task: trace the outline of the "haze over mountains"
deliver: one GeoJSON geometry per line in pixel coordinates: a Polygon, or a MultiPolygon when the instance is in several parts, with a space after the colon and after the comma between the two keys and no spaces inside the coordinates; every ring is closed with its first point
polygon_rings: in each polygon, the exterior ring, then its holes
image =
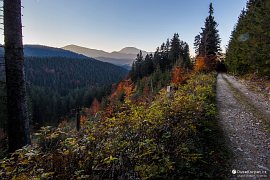
{"type": "MultiPolygon", "coordinates": [[[[60,48],[48,47],[50,46],[36,45],[24,45],[24,56],[27,57],[42,57],[40,58],[47,57],[59,57],[76,58],[87,58],[87,56],[69,51],[60,48]]],[[[0,56],[3,57],[4,55],[4,49],[2,48],[0,48],[0,56]]]]}
{"type": "MultiPolygon", "coordinates": [[[[107,62],[124,68],[130,70],[132,63],[136,58],[138,53],[139,53],[140,49],[133,47],[126,47],[122,49],[119,51],[108,52],[101,50],[92,49],[75,45],[68,45],[62,48],[58,48],[41,45],[24,45],[24,53],[25,57],[57,57],[78,58],[83,58],[90,57],[96,59],[100,61],[107,62]]],[[[0,56],[3,57],[3,48],[0,48],[0,56]]],[[[144,57],[147,53],[149,54],[150,53],[143,50],[141,50],[144,57]]]]}
{"type": "MultiPolygon", "coordinates": [[[[139,54],[140,49],[133,47],[126,47],[122,49],[119,51],[108,52],[101,50],[92,49],[75,45],[68,45],[62,48],[63,49],[67,50],[80,54],[97,59],[101,61],[108,62],[116,65],[125,66],[131,66],[132,62],[136,59],[138,52],[139,54]]],[[[142,50],[141,50],[144,57],[147,53],[147,52],[142,50]]]]}
{"type": "MultiPolygon", "coordinates": [[[[127,68],[123,66],[121,68],[112,63],[109,63],[98,60],[94,58],[92,58],[73,52],[59,48],[49,47],[50,46],[36,45],[24,45],[24,55],[26,60],[31,59],[36,59],[40,60],[41,63],[42,61],[47,62],[50,60],[51,63],[55,61],[57,61],[65,59],[69,61],[71,61],[70,59],[74,60],[73,62],[77,61],[79,63],[78,64],[82,61],[86,62],[87,60],[92,61],[82,66],[89,70],[89,68],[94,70],[92,71],[98,71],[93,74],[102,73],[106,75],[107,71],[111,71],[118,72],[118,74],[121,74],[121,77],[128,73],[127,68]],[[103,70],[106,69],[105,71],[103,70]]],[[[0,48],[0,57],[4,57],[4,48],[0,48]]],[[[0,66],[0,72],[4,72],[4,66],[0,66]]],[[[0,58],[0,63],[4,63],[4,58],[0,58]]],[[[96,83],[100,83],[103,81],[99,81],[96,83]]],[[[110,76],[106,77],[110,79],[110,76]]],[[[59,62],[54,62],[57,63],[59,62]]]]}

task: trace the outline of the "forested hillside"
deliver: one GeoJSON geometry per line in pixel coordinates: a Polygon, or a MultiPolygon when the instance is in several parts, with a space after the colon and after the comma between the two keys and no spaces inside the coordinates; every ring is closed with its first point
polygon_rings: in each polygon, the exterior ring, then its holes
{"type": "Polygon", "coordinates": [[[192,63],[190,58],[189,45],[185,42],[179,38],[179,34],[175,33],[171,39],[168,38],[166,41],[162,43],[160,47],[157,47],[156,51],[152,54],[146,54],[144,58],[141,50],[137,55],[137,59],[133,62],[132,67],[129,73],[129,77],[131,81],[135,82],[137,86],[137,93],[144,94],[152,94],[158,92],[162,88],[168,84],[172,78],[178,83],[184,79],[180,78],[181,74],[189,72],[192,68],[192,63]],[[175,77],[171,77],[173,73],[175,77]]]}
{"type": "MultiPolygon", "coordinates": [[[[20,58],[15,59],[10,52],[11,63],[7,62],[7,86],[16,92],[21,92],[21,88],[14,88],[18,83],[12,79],[14,74],[9,68],[17,67],[17,72],[22,72],[25,66],[25,78],[23,73],[17,78],[23,88],[23,99],[15,103],[2,101],[0,116],[5,132],[0,127],[0,179],[119,179],[123,180],[160,179],[235,179],[249,177],[258,178],[269,177],[268,147],[269,143],[269,99],[257,94],[233,75],[225,74],[227,70],[233,74],[240,75],[249,73],[270,78],[269,56],[270,0],[249,0],[246,9],[242,11],[229,43],[225,61],[222,53],[218,22],[215,17],[213,3],[209,4],[209,10],[199,34],[195,36],[194,48],[196,55],[191,59],[189,44],[176,32],[158,47],[154,53],[149,53],[139,50],[129,72],[123,68],[67,51],[45,47],[33,48],[27,47],[26,53],[34,56],[23,56],[21,41],[19,50],[11,46],[4,51],[14,50],[20,58]],[[21,116],[16,119],[11,116],[12,106],[18,105],[22,108],[21,116]],[[14,125],[14,119],[24,126],[19,126],[20,133],[30,141],[16,141],[19,136],[14,125]],[[8,119],[10,125],[6,126],[4,119],[8,119]],[[29,113],[29,118],[23,115],[29,113]]],[[[74,48],[85,53],[107,53],[103,51],[78,47],[73,45],[65,48],[74,48]]],[[[112,54],[128,56],[138,49],[129,47],[112,54]]],[[[3,81],[0,91],[0,97],[6,95],[5,76],[0,76],[0,82],[3,81]]],[[[17,18],[21,17],[19,10],[21,6],[17,4],[17,18]]],[[[9,92],[6,98],[16,101],[9,92]]],[[[15,4],[9,3],[11,9],[15,4]]]]}
{"type": "Polygon", "coordinates": [[[109,85],[113,82],[116,82],[120,80],[127,74],[127,70],[111,64],[98,61],[94,59],[89,58],[81,59],[76,59],[60,57],[43,58],[31,57],[27,57],[25,64],[27,81],[28,81],[33,85],[47,87],[59,92],[63,92],[67,89],[74,89],[84,87],[90,87],[104,85],[109,85]]]}
{"type": "MultiPolygon", "coordinates": [[[[31,124],[37,126],[49,124],[56,125],[61,121],[61,119],[70,114],[71,110],[80,107],[90,107],[95,98],[101,102],[103,98],[111,92],[111,84],[116,83],[123,79],[127,74],[127,70],[117,66],[107,63],[101,62],[91,58],[81,58],[51,57],[27,57],[25,60],[25,65],[27,86],[29,111],[31,116],[31,124]]],[[[6,125],[3,118],[1,120],[2,127],[6,125]]],[[[1,111],[1,118],[5,116],[5,111],[1,111]]],[[[1,97],[5,97],[3,91],[1,97]]],[[[5,108],[1,101],[1,107],[5,108]]],[[[4,91],[3,87],[1,90],[4,91]]]]}
{"type": "Polygon", "coordinates": [[[124,102],[115,106],[116,108],[111,111],[111,106],[108,107],[106,111],[99,112],[99,115],[95,117],[85,117],[81,122],[82,128],[80,132],[76,132],[74,128],[66,123],[62,123],[58,128],[44,127],[35,135],[38,140],[38,144],[33,147],[27,147],[16,152],[12,157],[17,157],[16,160],[8,160],[2,161],[0,171],[3,178],[7,179],[11,177],[21,178],[36,177],[43,177],[56,179],[81,178],[92,179],[96,178],[103,179],[117,179],[121,178],[126,179],[153,179],[160,178],[164,179],[171,178],[186,177],[191,179],[202,178],[217,178],[226,175],[228,153],[225,148],[222,134],[217,124],[216,117],[215,95],[214,91],[215,83],[215,76],[210,74],[206,75],[200,74],[192,75],[185,85],[181,84],[177,85],[178,90],[170,96],[168,96],[165,89],[161,90],[151,103],[134,101],[131,96],[126,96],[124,102]]]}
{"type": "MultiPolygon", "coordinates": [[[[66,50],[60,48],[56,48],[47,46],[39,45],[24,45],[24,56],[29,57],[57,57],[82,58],[86,58],[86,56],[66,50]]],[[[0,50],[0,57],[3,57],[4,55],[4,48],[1,47],[0,50]]]]}
{"type": "Polygon", "coordinates": [[[233,73],[242,75],[248,73],[255,73],[259,75],[270,76],[270,55],[269,51],[270,37],[270,24],[269,26],[270,18],[270,0],[249,0],[246,9],[243,9],[238,19],[238,21],[232,33],[227,50],[226,57],[226,63],[229,70],[233,73]]]}
{"type": "Polygon", "coordinates": [[[62,122],[57,128],[44,127],[34,136],[37,142],[34,146],[25,148],[16,152],[13,156],[20,157],[15,160],[6,160],[2,162],[0,169],[3,177],[7,179],[11,177],[21,178],[40,177],[59,179],[77,178],[96,179],[155,179],[159,178],[163,179],[185,177],[192,179],[201,178],[214,178],[226,176],[226,171],[229,165],[227,159],[229,154],[224,143],[224,138],[217,122],[217,111],[215,103],[215,86],[216,82],[214,73],[206,73],[195,66],[195,72],[189,57],[189,49],[187,43],[179,39],[179,35],[175,33],[171,40],[167,40],[167,48],[164,42],[154,55],[149,54],[144,57],[140,51],[127,79],[119,83],[115,88],[102,109],[95,106],[94,113],[88,113],[90,109],[84,109],[79,121],[81,128],[78,132],[73,125],[67,121],[62,122]],[[170,85],[170,91],[166,90],[166,85],[170,85]],[[19,164],[15,169],[14,164],[19,164]],[[31,166],[32,170],[28,170],[31,166]]]}

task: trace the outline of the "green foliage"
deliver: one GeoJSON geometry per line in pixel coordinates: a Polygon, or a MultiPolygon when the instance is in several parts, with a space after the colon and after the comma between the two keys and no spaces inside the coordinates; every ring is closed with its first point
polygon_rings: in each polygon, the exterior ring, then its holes
{"type": "Polygon", "coordinates": [[[269,52],[270,48],[269,44],[270,40],[269,26],[270,16],[270,8],[268,0],[249,0],[246,9],[242,10],[237,23],[232,33],[227,50],[226,57],[226,63],[230,72],[241,75],[248,73],[256,73],[262,76],[269,76],[270,72],[270,54],[269,52]]]}
{"type": "Polygon", "coordinates": [[[100,62],[90,58],[88,59],[82,59],[59,57],[45,57],[41,58],[35,57],[27,57],[25,62],[26,78],[28,83],[27,87],[29,96],[31,103],[32,124],[36,126],[45,125],[57,125],[61,117],[67,116],[71,110],[77,107],[90,107],[91,104],[94,98],[100,100],[110,92],[110,85],[119,81],[127,74],[127,71],[117,66],[106,63],[100,62]]]}
{"type": "Polygon", "coordinates": [[[72,109],[79,107],[90,107],[93,100],[96,98],[101,101],[103,97],[110,93],[110,87],[103,86],[99,87],[94,87],[75,89],[68,89],[65,95],[62,95],[58,92],[46,87],[30,86],[32,87],[28,87],[29,97],[31,98],[32,110],[32,125],[38,126],[45,125],[58,125],[60,118],[64,117],[68,117],[70,114],[72,109]]]}
{"type": "Polygon", "coordinates": [[[158,71],[164,72],[169,71],[176,65],[184,68],[185,69],[190,69],[192,68],[192,64],[190,59],[189,48],[188,44],[185,42],[179,39],[179,36],[176,32],[171,40],[167,39],[166,45],[165,43],[161,43],[161,47],[158,47],[156,51],[153,56],[152,54],[149,55],[147,54],[144,60],[141,51],[137,56],[136,61],[132,64],[132,68],[129,74],[129,77],[135,82],[138,80],[142,79],[143,77],[148,76],[158,71]]]}
{"type": "MultiPolygon", "coordinates": [[[[27,93],[28,110],[31,116],[31,125],[38,127],[46,125],[58,125],[60,118],[61,118],[69,115],[71,110],[77,107],[90,107],[94,97],[101,101],[103,97],[104,97],[110,93],[110,85],[119,81],[127,75],[127,70],[111,64],[98,61],[90,58],[84,59],[80,58],[52,57],[25,57],[25,69],[27,84],[27,93]]],[[[4,69],[0,65],[0,128],[6,129],[6,97],[4,69]]],[[[5,62],[1,59],[0,59],[0,64],[5,62]]]]}
{"type": "Polygon", "coordinates": [[[198,35],[195,38],[194,47],[195,45],[195,51],[197,55],[201,56],[205,56],[211,54],[218,54],[220,51],[220,44],[221,40],[219,36],[219,32],[217,29],[218,24],[217,23],[214,18],[213,14],[214,12],[213,8],[212,3],[210,3],[209,8],[209,16],[206,18],[204,27],[202,28],[202,32],[198,35]]]}
{"type": "Polygon", "coordinates": [[[126,70],[120,67],[107,63],[102,62],[92,59],[76,59],[60,57],[41,58],[35,57],[27,57],[25,61],[26,77],[28,82],[36,86],[46,87],[58,92],[62,95],[65,95],[65,92],[70,89],[75,89],[95,86],[100,85],[109,85],[122,79],[127,74],[126,70]]]}
{"type": "Polygon", "coordinates": [[[144,103],[134,104],[127,98],[117,112],[108,117],[101,114],[99,120],[90,121],[82,128],[80,132],[76,132],[66,125],[62,125],[58,128],[54,129],[47,127],[42,128],[38,134],[36,134],[38,143],[33,147],[27,147],[14,153],[10,158],[3,159],[0,164],[0,176],[4,179],[8,179],[20,177],[26,179],[33,178],[72,179],[180,179],[194,179],[217,178],[224,176],[224,165],[226,168],[226,155],[224,150],[223,137],[217,124],[216,115],[217,110],[215,104],[215,76],[211,74],[198,74],[192,76],[187,84],[179,86],[178,89],[172,96],[168,97],[165,89],[161,90],[154,100],[150,104],[144,103]]]}

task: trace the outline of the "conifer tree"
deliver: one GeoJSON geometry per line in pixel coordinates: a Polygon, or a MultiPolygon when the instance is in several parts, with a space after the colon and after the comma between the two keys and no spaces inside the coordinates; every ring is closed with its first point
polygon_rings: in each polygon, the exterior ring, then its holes
{"type": "Polygon", "coordinates": [[[195,53],[198,54],[199,54],[200,50],[199,48],[200,48],[201,37],[199,33],[196,37],[195,35],[194,45],[195,53]]]}
{"type": "Polygon", "coordinates": [[[237,24],[231,34],[231,39],[230,39],[226,54],[226,63],[230,71],[237,74],[256,73],[262,75],[270,76],[270,55],[269,51],[270,35],[269,31],[270,27],[269,25],[270,19],[270,4],[269,0],[249,0],[246,5],[246,9],[242,11],[238,19],[237,24]]]}
{"type": "Polygon", "coordinates": [[[181,54],[180,41],[178,33],[175,33],[172,39],[171,38],[170,53],[170,58],[173,64],[179,59],[181,54]]]}
{"type": "Polygon", "coordinates": [[[30,143],[29,126],[29,122],[27,109],[26,96],[25,76],[24,69],[24,59],[22,37],[21,9],[21,0],[4,0],[4,23],[5,57],[6,71],[7,93],[8,122],[8,137],[9,151],[12,152],[20,148],[25,145],[30,143]]]}
{"type": "Polygon", "coordinates": [[[195,43],[194,41],[195,48],[197,55],[205,56],[211,54],[218,54],[221,49],[220,48],[220,42],[221,42],[217,28],[218,25],[214,18],[213,13],[214,15],[214,11],[212,3],[210,3],[209,8],[209,16],[206,18],[204,28],[203,26],[202,31],[199,36],[198,34],[195,38],[195,43]]]}

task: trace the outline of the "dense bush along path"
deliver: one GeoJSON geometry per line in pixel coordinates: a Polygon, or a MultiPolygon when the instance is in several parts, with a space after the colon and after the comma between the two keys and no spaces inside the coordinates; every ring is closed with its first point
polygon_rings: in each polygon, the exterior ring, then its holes
{"type": "Polygon", "coordinates": [[[247,171],[259,171],[268,174],[268,179],[270,174],[270,135],[269,131],[270,111],[270,101],[256,93],[252,92],[243,84],[231,76],[224,74],[219,74],[217,78],[217,97],[220,121],[228,140],[228,144],[234,155],[232,162],[232,170],[247,171]]]}

